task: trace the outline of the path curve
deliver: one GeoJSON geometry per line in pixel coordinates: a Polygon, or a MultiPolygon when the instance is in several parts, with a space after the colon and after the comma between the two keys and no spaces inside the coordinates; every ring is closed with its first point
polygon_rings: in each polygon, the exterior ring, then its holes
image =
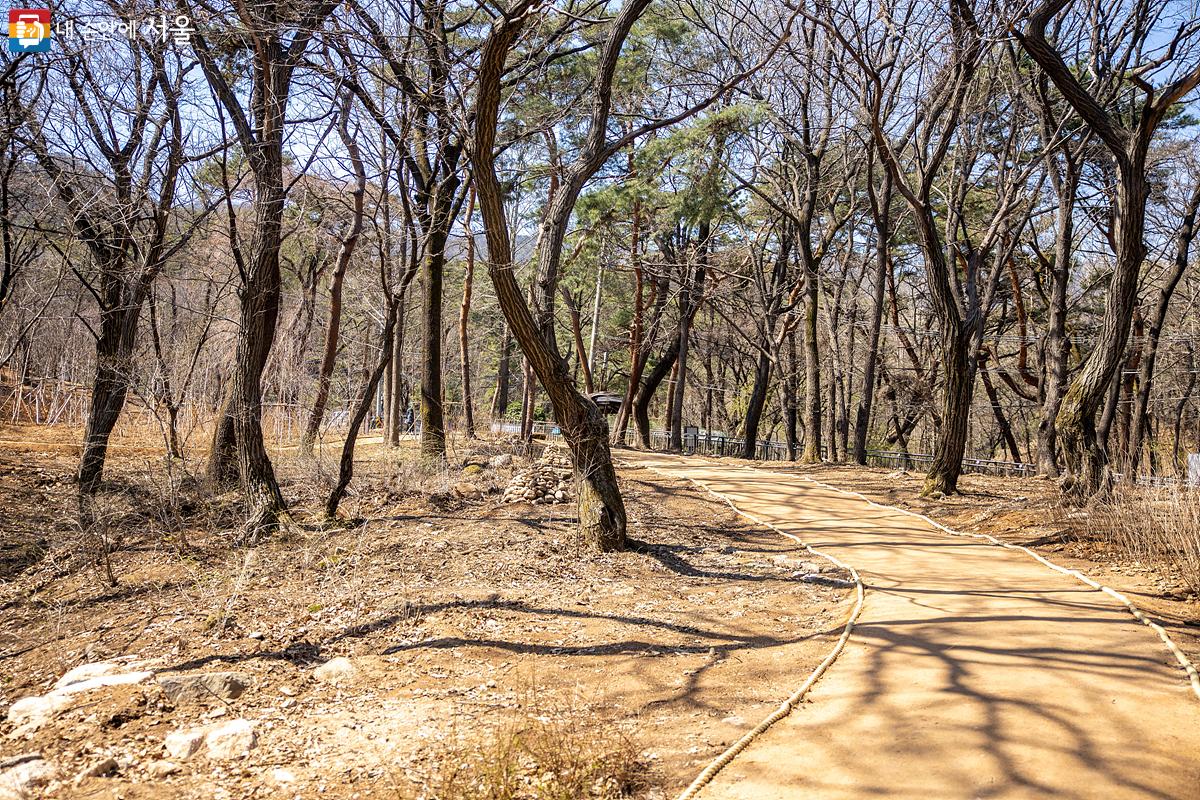
{"type": "Polygon", "coordinates": [[[916,517],[870,505],[863,499],[792,476],[702,459],[622,452],[624,460],[697,482],[743,510],[856,567],[868,589],[862,613],[845,650],[800,706],[742,752],[699,795],[706,800],[885,798],[924,800],[991,798],[1123,798],[1200,799],[1200,708],[1184,672],[1151,629],[1136,621],[1118,601],[1017,552],[974,539],[951,536],[916,517]]]}

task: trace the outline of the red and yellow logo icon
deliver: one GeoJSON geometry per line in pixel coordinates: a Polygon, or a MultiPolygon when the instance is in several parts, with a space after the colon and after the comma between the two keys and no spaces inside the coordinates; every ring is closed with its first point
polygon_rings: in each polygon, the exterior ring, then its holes
{"type": "Polygon", "coordinates": [[[19,53],[32,52],[48,52],[51,44],[51,13],[49,9],[9,9],[9,48],[11,52],[19,53]]]}

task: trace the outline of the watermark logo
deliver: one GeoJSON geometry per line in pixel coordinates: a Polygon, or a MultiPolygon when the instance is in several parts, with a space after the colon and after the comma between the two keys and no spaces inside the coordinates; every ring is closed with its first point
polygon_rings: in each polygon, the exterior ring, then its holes
{"type": "Polygon", "coordinates": [[[9,48],[11,52],[19,53],[38,52],[49,52],[51,45],[51,13],[49,9],[9,9],[9,48]]]}

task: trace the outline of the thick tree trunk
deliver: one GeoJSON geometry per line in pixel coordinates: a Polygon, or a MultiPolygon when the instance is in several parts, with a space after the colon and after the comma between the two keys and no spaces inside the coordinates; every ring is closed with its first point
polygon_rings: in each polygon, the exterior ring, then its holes
{"type": "Polygon", "coordinates": [[[639,390],[633,408],[633,415],[641,447],[647,450],[651,449],[649,407],[658,388],[673,370],[678,356],[679,338],[676,334],[671,340],[659,361],[647,376],[639,390]]]}
{"type": "Polygon", "coordinates": [[[237,448],[239,477],[249,512],[243,540],[253,542],[276,527],[286,507],[278,486],[272,464],[266,452],[261,424],[262,410],[261,378],[274,338],[279,312],[281,285],[279,255],[284,197],[281,156],[256,170],[256,197],[254,203],[254,231],[247,273],[242,293],[239,335],[236,348],[230,409],[237,448]]]}
{"type": "Polygon", "coordinates": [[[1116,263],[1107,294],[1105,311],[1094,348],[1065,393],[1056,421],[1068,473],[1065,489],[1076,495],[1087,495],[1104,489],[1109,483],[1107,472],[1109,460],[1106,444],[1097,436],[1096,417],[1123,360],[1135,304],[1140,269],[1145,256],[1144,233],[1145,206],[1149,190],[1143,169],[1145,158],[1140,157],[1119,168],[1113,239],[1116,244],[1116,263]]]}
{"type": "Polygon", "coordinates": [[[744,443],[742,457],[748,459],[754,459],[756,455],[758,431],[762,413],[765,406],[772,369],[771,359],[765,349],[760,349],[755,371],[755,379],[747,409],[744,427],[744,443]]]}
{"type": "Polygon", "coordinates": [[[421,400],[420,413],[422,425],[420,449],[423,458],[435,461],[445,460],[446,443],[442,386],[442,303],[446,232],[435,226],[428,234],[428,251],[422,262],[422,286],[423,290],[421,400]]]}
{"type": "Polygon", "coordinates": [[[233,386],[231,381],[227,386],[217,411],[205,476],[214,489],[223,490],[231,488],[238,480],[237,449],[232,407],[233,401],[233,386]]]}
{"type": "MultiPolygon", "coordinates": [[[[96,369],[78,474],[80,497],[94,495],[99,489],[106,457],[108,442],[123,407],[130,382],[138,317],[142,301],[142,292],[136,290],[127,303],[107,303],[102,309],[101,331],[96,343],[96,369]]],[[[119,287],[113,287],[114,293],[124,294],[119,287]]]]}
{"type": "Polygon", "coordinates": [[[926,476],[921,495],[928,496],[937,493],[948,495],[956,492],[964,455],[975,370],[974,361],[969,352],[970,334],[952,329],[947,333],[943,333],[942,349],[943,371],[942,426],[932,462],[926,476]]]}

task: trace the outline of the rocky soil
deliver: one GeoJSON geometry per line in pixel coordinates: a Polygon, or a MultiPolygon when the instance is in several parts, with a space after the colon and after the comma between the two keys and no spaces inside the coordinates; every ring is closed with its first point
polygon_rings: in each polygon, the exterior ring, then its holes
{"type": "MultiPolygon", "coordinates": [[[[0,468],[19,479],[0,486],[0,513],[21,522],[38,513],[46,545],[39,560],[0,584],[0,798],[190,799],[281,798],[420,798],[442,791],[449,766],[493,758],[513,736],[548,731],[559,753],[599,740],[629,743],[630,794],[648,799],[673,794],[722,748],[772,710],[829,651],[848,612],[850,594],[838,574],[687,487],[629,470],[621,472],[630,520],[631,552],[595,555],[576,539],[571,502],[502,501],[517,474],[565,468],[556,454],[537,462],[479,445],[446,474],[416,474],[409,461],[368,447],[343,513],[356,523],[342,529],[305,528],[248,550],[230,546],[227,510],[161,509],[139,462],[117,460],[112,483],[128,490],[105,530],[115,587],[98,561],[77,556],[96,542],[69,525],[72,501],[53,487],[70,476],[73,454],[0,451],[0,468]]],[[[323,471],[276,454],[280,476],[300,518],[320,505],[323,471]]],[[[514,762],[533,798],[549,770],[531,749],[514,762]]],[[[600,776],[581,797],[618,797],[617,778],[600,776]]]]}

